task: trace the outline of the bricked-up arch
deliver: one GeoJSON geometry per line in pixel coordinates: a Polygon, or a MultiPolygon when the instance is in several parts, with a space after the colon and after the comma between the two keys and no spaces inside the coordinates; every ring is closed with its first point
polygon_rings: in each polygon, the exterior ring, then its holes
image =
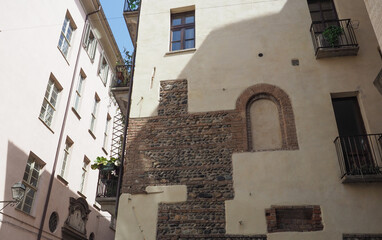
{"type": "Polygon", "coordinates": [[[259,98],[263,98],[268,99],[272,101],[277,105],[279,113],[279,119],[281,131],[282,142],[282,146],[280,150],[295,150],[299,149],[296,131],[294,116],[292,107],[291,102],[289,97],[283,90],[276,86],[268,84],[257,84],[246,89],[240,96],[237,100],[236,104],[236,108],[240,113],[243,118],[248,119],[245,123],[244,133],[244,138],[247,144],[247,149],[245,150],[252,151],[251,129],[250,131],[248,108],[249,104],[255,99],[259,98]]]}

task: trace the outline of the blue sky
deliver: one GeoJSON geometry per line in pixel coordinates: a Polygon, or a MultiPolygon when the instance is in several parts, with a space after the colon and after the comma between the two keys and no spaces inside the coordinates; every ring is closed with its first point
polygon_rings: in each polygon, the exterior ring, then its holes
{"type": "Polygon", "coordinates": [[[100,0],[101,4],[113,33],[121,53],[123,53],[123,49],[126,48],[131,53],[133,49],[129,34],[124,20],[123,15],[124,0],[100,0]]]}

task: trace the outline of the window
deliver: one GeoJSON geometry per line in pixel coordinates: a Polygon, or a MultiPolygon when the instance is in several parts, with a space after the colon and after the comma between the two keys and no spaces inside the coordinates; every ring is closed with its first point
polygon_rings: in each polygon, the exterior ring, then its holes
{"type": "Polygon", "coordinates": [[[81,71],[78,82],[77,87],[75,94],[76,94],[75,97],[74,108],[76,111],[77,112],[79,111],[79,107],[81,100],[82,95],[82,91],[84,83],[86,77],[84,73],[81,71]]]}
{"type": "Polygon", "coordinates": [[[108,142],[108,137],[109,125],[111,118],[111,117],[108,113],[107,116],[106,121],[104,134],[103,145],[103,149],[105,149],[106,150],[108,142]]]}
{"type": "Polygon", "coordinates": [[[70,46],[71,39],[73,34],[73,32],[75,29],[75,25],[71,18],[70,19],[69,14],[66,15],[68,16],[66,16],[62,27],[58,45],[58,47],[61,51],[65,57],[67,57],[70,46]]]}
{"type": "Polygon", "coordinates": [[[37,190],[38,190],[38,186],[40,171],[41,170],[43,166],[35,155],[31,153],[28,159],[23,178],[23,183],[26,187],[26,191],[23,199],[17,206],[17,208],[29,214],[31,214],[31,210],[33,205],[37,190]]]}
{"type": "Polygon", "coordinates": [[[171,15],[171,51],[194,48],[195,46],[195,11],[180,13],[171,15]]]}
{"type": "Polygon", "coordinates": [[[84,189],[86,178],[88,166],[90,162],[90,160],[85,156],[83,163],[82,170],[81,180],[80,187],[80,192],[82,193],[84,189]]]}
{"type": "Polygon", "coordinates": [[[65,173],[69,159],[73,142],[68,136],[65,143],[64,154],[62,160],[61,170],[59,175],[64,179],[65,173]]]}
{"type": "Polygon", "coordinates": [[[311,16],[313,22],[323,22],[328,21],[339,20],[338,19],[333,0],[308,0],[308,4],[311,16]]]}
{"type": "Polygon", "coordinates": [[[99,71],[99,75],[101,78],[104,84],[108,83],[107,82],[108,74],[109,70],[109,66],[105,57],[104,58],[104,54],[103,53],[100,60],[99,71]]]}
{"type": "Polygon", "coordinates": [[[94,60],[96,50],[97,42],[97,41],[93,32],[91,28],[90,24],[88,24],[87,27],[83,44],[84,44],[84,47],[88,54],[91,60],[94,60]]]}
{"type": "Polygon", "coordinates": [[[58,98],[59,93],[62,89],[53,78],[53,76],[51,76],[48,83],[43,102],[41,109],[39,118],[46,124],[49,126],[51,126],[54,113],[56,110],[56,106],[58,98]]]}
{"type": "Polygon", "coordinates": [[[94,100],[93,110],[92,111],[91,116],[90,131],[93,132],[94,132],[94,131],[96,120],[97,113],[98,107],[100,100],[100,99],[96,93],[94,100]]]}

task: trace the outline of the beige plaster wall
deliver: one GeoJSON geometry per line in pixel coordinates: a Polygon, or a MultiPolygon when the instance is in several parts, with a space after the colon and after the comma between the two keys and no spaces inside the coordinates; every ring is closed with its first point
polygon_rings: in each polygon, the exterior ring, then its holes
{"type": "Polygon", "coordinates": [[[378,0],[365,0],[365,2],[371,21],[378,39],[379,45],[382,49],[382,15],[380,14],[382,10],[382,2],[378,0]]]}
{"type": "MultiPolygon", "coordinates": [[[[341,183],[337,156],[333,141],[338,133],[331,101],[331,93],[356,92],[368,134],[382,132],[382,97],[373,85],[373,81],[380,70],[381,60],[376,50],[377,42],[364,2],[360,0],[335,0],[339,18],[349,18],[360,21],[360,27],[355,32],[360,48],[358,56],[331,58],[316,60],[309,30],[311,23],[307,2],[300,0],[276,0],[272,1],[252,0],[229,1],[225,0],[160,0],[145,0],[142,7],[141,24],[139,29],[137,59],[131,117],[142,117],[155,116],[159,98],[159,82],[165,80],[188,79],[188,112],[200,112],[235,109],[236,100],[245,89],[259,83],[268,83],[278,86],[289,95],[294,111],[299,147],[296,151],[251,152],[233,154],[233,171],[235,195],[234,200],[226,202],[226,233],[237,234],[266,234],[265,208],[275,205],[321,205],[324,231],[310,233],[282,233],[268,234],[268,239],[341,239],[342,233],[382,233],[380,203],[382,195],[382,184],[358,184],[346,185],[341,183]],[[170,9],[195,5],[196,50],[182,53],[168,54],[170,37],[170,9]],[[291,66],[291,59],[299,59],[300,66],[291,66]],[[153,76],[154,66],[157,70],[153,76]]],[[[119,228],[127,227],[128,219],[119,219],[119,228]]],[[[120,204],[129,204],[124,196],[120,204]]]]}
{"type": "MultiPolygon", "coordinates": [[[[75,64],[86,13],[83,9],[80,1],[23,1],[4,1],[0,10],[0,70],[2,74],[0,85],[1,92],[0,97],[0,133],[0,200],[11,199],[10,187],[16,182],[21,182],[30,151],[35,154],[46,164],[41,172],[37,193],[31,214],[26,214],[11,207],[4,209],[4,221],[12,221],[15,225],[0,222],[0,239],[4,239],[11,234],[15,239],[34,239],[38,231],[52,169],[75,64]],[[49,78],[52,73],[63,88],[59,95],[51,127],[46,127],[38,118],[49,78]],[[73,34],[68,57],[64,58],[57,46],[66,11],[69,11],[77,26],[73,34]]],[[[69,183],[65,185],[55,177],[54,184],[44,228],[46,237],[56,239],[61,237],[61,228],[68,215],[69,197],[79,198],[79,194],[83,162],[85,154],[91,162],[98,156],[105,156],[102,146],[107,113],[114,117],[116,106],[110,101],[108,85],[104,85],[97,73],[100,54],[103,46],[110,63],[115,64],[116,57],[109,47],[104,46],[108,40],[101,28],[98,31],[103,40],[99,42],[94,62],[90,60],[85,50],[81,47],[81,55],[76,73],[75,88],[81,71],[87,75],[83,88],[81,105],[79,111],[79,119],[70,108],[74,105],[74,93],[70,105],[66,128],[63,134],[63,143],[59,151],[59,160],[56,174],[60,171],[65,140],[68,135],[74,142],[66,172],[66,179],[69,183]],[[88,132],[95,92],[101,99],[94,132],[96,140],[88,132]],[[52,211],[57,211],[59,215],[58,229],[51,236],[48,232],[48,220],[52,211]]],[[[113,239],[114,231],[109,228],[110,214],[93,209],[87,226],[88,236],[92,231],[102,239],[113,239]]],[[[94,205],[98,176],[98,171],[90,170],[90,164],[83,192],[90,206],[94,205]]],[[[110,124],[109,136],[111,136],[112,124],[110,124]]],[[[110,146],[105,150],[110,151],[110,146]]]]}
{"type": "Polygon", "coordinates": [[[145,240],[156,239],[156,227],[158,215],[158,203],[172,203],[186,201],[187,199],[187,188],[183,185],[178,186],[155,186],[147,187],[146,190],[147,194],[139,194],[135,195],[127,194],[122,194],[120,198],[120,202],[118,214],[118,219],[115,240],[125,240],[129,239],[133,240],[145,240]]]}

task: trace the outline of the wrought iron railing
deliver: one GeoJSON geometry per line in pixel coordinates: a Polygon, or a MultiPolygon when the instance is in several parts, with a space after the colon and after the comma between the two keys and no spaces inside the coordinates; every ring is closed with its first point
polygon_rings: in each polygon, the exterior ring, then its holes
{"type": "Polygon", "coordinates": [[[107,169],[105,170],[100,170],[99,173],[98,185],[97,189],[97,193],[96,197],[102,197],[100,198],[111,197],[116,197],[118,181],[118,177],[115,175],[118,174],[118,169],[107,169]]]}
{"type": "Polygon", "coordinates": [[[124,7],[124,12],[130,12],[137,11],[140,5],[140,0],[125,0],[124,7]]]}
{"type": "Polygon", "coordinates": [[[336,147],[341,173],[341,178],[348,175],[358,176],[367,175],[382,175],[382,134],[367,134],[369,135],[347,136],[341,136],[337,137],[334,141],[336,147]]]}
{"type": "Polygon", "coordinates": [[[130,70],[131,66],[129,65],[117,65],[116,68],[116,73],[112,81],[111,88],[126,87],[130,86],[129,85],[130,77],[130,70]]]}
{"type": "Polygon", "coordinates": [[[316,53],[321,49],[330,48],[353,47],[358,47],[358,45],[351,19],[343,19],[341,20],[334,20],[319,22],[313,22],[311,25],[310,30],[314,46],[316,53]],[[338,38],[335,37],[335,41],[331,40],[330,37],[333,37],[333,34],[323,34],[329,29],[327,28],[339,29],[340,34],[337,34],[338,38]]]}

